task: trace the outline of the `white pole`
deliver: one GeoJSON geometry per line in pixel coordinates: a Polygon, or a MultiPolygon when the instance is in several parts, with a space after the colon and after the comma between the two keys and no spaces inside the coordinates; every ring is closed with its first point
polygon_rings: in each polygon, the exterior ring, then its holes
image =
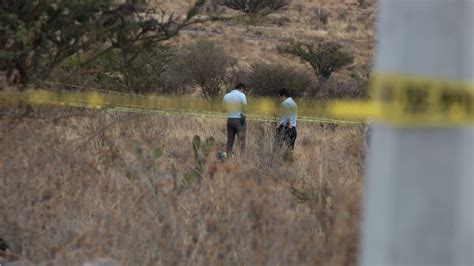
{"type": "MultiPolygon", "coordinates": [[[[368,266],[391,265],[474,265],[474,127],[432,128],[396,128],[384,123],[375,123],[372,131],[365,191],[360,264],[368,266]]],[[[474,84],[474,0],[379,0],[376,71],[411,75],[458,81],[474,84]]]]}

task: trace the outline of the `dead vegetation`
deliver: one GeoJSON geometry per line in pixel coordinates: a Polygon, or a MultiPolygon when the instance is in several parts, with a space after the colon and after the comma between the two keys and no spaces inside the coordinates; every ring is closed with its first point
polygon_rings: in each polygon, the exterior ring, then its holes
{"type": "Polygon", "coordinates": [[[3,193],[0,202],[0,235],[8,244],[12,252],[22,258],[35,262],[50,262],[57,265],[76,265],[92,258],[107,257],[116,259],[124,265],[151,265],[194,264],[203,265],[228,264],[352,265],[356,263],[359,216],[360,190],[364,152],[364,144],[361,126],[339,127],[334,131],[323,129],[317,124],[301,124],[293,163],[285,163],[276,155],[271,152],[274,124],[270,122],[252,122],[249,126],[249,148],[247,156],[243,161],[218,162],[213,155],[225,145],[224,121],[193,118],[73,110],[63,111],[43,108],[32,112],[26,117],[19,118],[11,112],[0,117],[0,139],[2,147],[0,155],[0,186],[3,193]],[[192,142],[194,135],[199,135],[203,141],[198,151],[202,165],[196,160],[192,142]],[[214,137],[214,144],[206,145],[205,138],[214,137]]]}

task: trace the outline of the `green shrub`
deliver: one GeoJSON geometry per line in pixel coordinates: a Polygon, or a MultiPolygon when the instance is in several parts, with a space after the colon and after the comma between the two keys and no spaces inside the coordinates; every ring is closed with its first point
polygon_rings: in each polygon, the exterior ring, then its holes
{"type": "Polygon", "coordinates": [[[286,54],[298,57],[302,61],[310,64],[315,74],[321,82],[328,80],[333,72],[353,63],[354,57],[348,52],[343,49],[342,45],[329,41],[318,41],[314,43],[306,43],[296,42],[289,46],[280,47],[280,52],[286,54]]]}
{"type": "Polygon", "coordinates": [[[166,67],[172,54],[171,49],[167,46],[154,46],[152,47],[144,47],[142,51],[133,58],[129,58],[129,55],[112,51],[98,59],[95,68],[99,68],[104,70],[95,75],[95,86],[101,88],[128,92],[143,93],[158,91],[164,84],[164,75],[166,67]]]}
{"type": "Polygon", "coordinates": [[[205,4],[206,0],[196,0],[189,9],[185,17],[170,15],[164,10],[157,14],[154,8],[143,1],[70,1],[2,0],[0,4],[0,71],[7,73],[9,83],[13,86],[18,85],[25,85],[37,81],[48,80],[55,69],[59,67],[61,63],[70,58],[80,58],[74,69],[70,69],[70,75],[63,79],[69,83],[72,77],[87,68],[91,68],[96,73],[105,70],[98,68],[93,68],[97,63],[98,58],[112,51],[118,51],[127,58],[122,58],[129,63],[139,56],[146,46],[155,46],[161,44],[177,35],[182,28],[191,24],[201,22],[196,17],[198,12],[205,4]]]}

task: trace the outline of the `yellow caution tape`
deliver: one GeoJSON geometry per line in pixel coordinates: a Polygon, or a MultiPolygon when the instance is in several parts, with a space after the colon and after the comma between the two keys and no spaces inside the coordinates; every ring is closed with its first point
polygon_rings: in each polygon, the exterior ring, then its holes
{"type": "Polygon", "coordinates": [[[377,103],[380,107],[379,119],[398,125],[405,126],[446,126],[468,124],[474,123],[474,86],[470,84],[446,80],[391,74],[376,74],[372,80],[371,89],[371,94],[373,101],[377,103]]]}
{"type": "MultiPolygon", "coordinates": [[[[298,100],[298,116],[300,121],[327,123],[363,123],[369,119],[382,121],[399,126],[449,126],[463,124],[470,124],[474,122],[474,86],[457,82],[392,74],[378,74],[373,75],[371,83],[371,93],[372,101],[320,101],[298,100]]],[[[7,105],[14,105],[20,103],[35,105],[47,105],[105,109],[118,111],[137,112],[165,113],[221,118],[225,118],[224,109],[221,99],[212,101],[191,97],[170,97],[154,95],[141,95],[89,89],[85,91],[77,91],[55,92],[43,90],[28,90],[23,92],[13,91],[0,91],[0,104],[7,105]]],[[[277,99],[261,98],[247,100],[246,112],[250,119],[267,121],[275,119],[279,112],[279,103],[277,99]]]]}
{"type": "MultiPolygon", "coordinates": [[[[23,92],[15,91],[0,91],[0,103],[4,105],[15,105],[20,103],[34,105],[41,105],[64,106],[116,110],[114,111],[163,113],[189,115],[206,117],[225,118],[225,112],[230,106],[223,106],[221,99],[211,101],[199,98],[185,97],[171,97],[152,95],[147,96],[109,91],[90,90],[81,92],[77,91],[73,92],[55,92],[35,89],[31,89],[23,92]]],[[[348,120],[342,120],[343,116],[332,116],[330,109],[331,105],[323,102],[302,102],[298,108],[299,121],[326,123],[361,123],[366,121],[362,113],[357,116],[352,115],[348,120]]],[[[262,98],[257,99],[249,99],[249,103],[245,108],[245,112],[250,120],[268,121],[274,121],[279,112],[279,103],[277,99],[262,98]]]]}

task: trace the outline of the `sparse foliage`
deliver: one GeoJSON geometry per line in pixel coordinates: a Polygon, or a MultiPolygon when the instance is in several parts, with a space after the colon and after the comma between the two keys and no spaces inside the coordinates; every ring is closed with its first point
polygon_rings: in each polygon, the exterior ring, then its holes
{"type": "Polygon", "coordinates": [[[302,43],[298,42],[291,45],[290,46],[280,47],[280,51],[285,54],[296,56],[304,62],[309,63],[313,69],[314,73],[318,77],[320,81],[324,81],[328,80],[332,73],[352,63],[354,58],[351,54],[343,49],[343,46],[337,43],[328,41],[319,41],[314,43],[302,43]]]}
{"type": "Polygon", "coordinates": [[[283,9],[289,5],[291,1],[289,0],[215,0],[220,4],[229,8],[243,12],[250,16],[264,16],[269,14],[283,9]]]}
{"type": "Polygon", "coordinates": [[[252,66],[247,78],[247,83],[254,94],[261,96],[276,96],[279,90],[284,88],[289,89],[293,96],[300,96],[307,91],[308,91],[314,82],[312,79],[311,74],[304,71],[304,70],[281,64],[256,64],[252,66]]]}
{"type": "Polygon", "coordinates": [[[180,80],[182,86],[197,85],[201,90],[205,97],[212,98],[218,96],[223,88],[233,80],[232,73],[232,69],[236,67],[236,60],[229,55],[223,48],[213,41],[203,40],[199,40],[179,50],[170,67],[170,75],[173,80],[180,80]]]}

